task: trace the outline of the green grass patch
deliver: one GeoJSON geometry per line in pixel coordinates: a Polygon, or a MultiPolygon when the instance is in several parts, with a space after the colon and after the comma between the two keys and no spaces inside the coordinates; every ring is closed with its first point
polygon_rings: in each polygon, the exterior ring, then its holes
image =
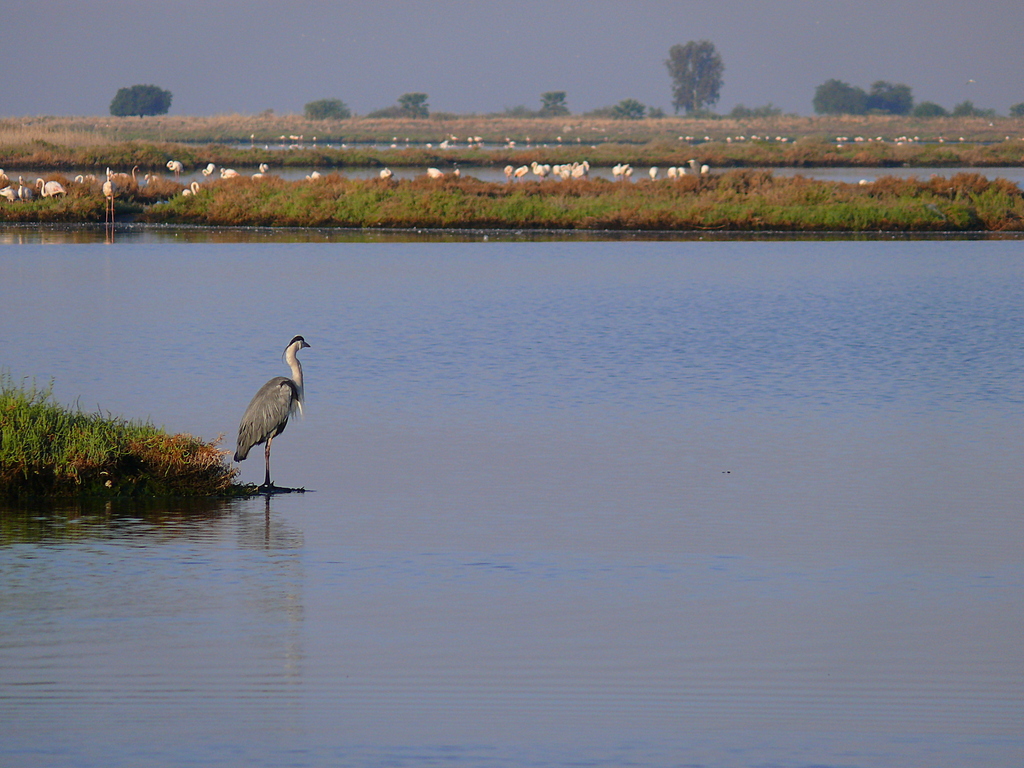
{"type": "Polygon", "coordinates": [[[278,178],[225,180],[205,185],[198,195],[176,197],[164,205],[148,206],[138,219],[144,222],[220,226],[250,226],[453,229],[461,228],[546,229],[794,231],[864,232],[869,231],[1024,231],[1024,196],[1016,185],[1001,179],[992,181],[973,173],[924,180],[883,177],[867,185],[814,180],[802,177],[774,177],[771,172],[738,170],[710,176],[629,183],[594,180],[494,183],[450,176],[437,180],[426,178],[385,182],[375,179],[352,180],[332,173],[314,181],[284,181],[278,178]]]}
{"type": "MultiPolygon", "coordinates": [[[[272,174],[262,178],[219,179],[200,184],[198,194],[182,195],[183,185],[163,177],[129,185],[116,199],[117,216],[147,223],[211,226],[322,227],[410,229],[578,229],[687,231],[692,230],[847,232],[890,231],[923,232],[1024,232],[1024,195],[1014,182],[968,173],[926,179],[883,177],[864,185],[788,176],[775,177],[771,171],[738,169],[701,176],[613,183],[603,178],[563,181],[482,182],[468,175],[396,180],[350,179],[339,173],[328,173],[315,180],[286,181],[272,174]]],[[[98,180],[71,181],[57,174],[46,175],[65,184],[67,196],[14,203],[0,202],[0,222],[102,222],[105,203],[98,180]]]]}
{"type": "Polygon", "coordinates": [[[150,424],[62,406],[53,401],[51,387],[39,388],[15,383],[8,373],[0,373],[0,497],[124,496],[206,496],[231,494],[236,471],[227,461],[227,453],[213,444],[186,434],[172,435],[150,424]]]}

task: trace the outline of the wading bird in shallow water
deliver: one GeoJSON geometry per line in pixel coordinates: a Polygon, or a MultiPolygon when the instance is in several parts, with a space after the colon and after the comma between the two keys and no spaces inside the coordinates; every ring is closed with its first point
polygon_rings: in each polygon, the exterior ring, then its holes
{"type": "Polygon", "coordinates": [[[241,420],[234,459],[239,462],[245,460],[252,446],[266,443],[265,455],[266,469],[265,480],[260,490],[272,491],[276,487],[271,483],[270,464],[271,443],[273,438],[283,432],[292,413],[298,411],[301,416],[304,393],[302,368],[297,356],[298,351],[311,346],[301,336],[294,336],[285,349],[284,358],[292,373],[291,379],[282,376],[274,377],[261,387],[248,406],[241,420]]]}
{"type": "Polygon", "coordinates": [[[115,197],[120,191],[120,189],[113,180],[108,178],[102,185],[102,189],[105,199],[106,206],[105,223],[113,225],[115,212],[115,197]]]}

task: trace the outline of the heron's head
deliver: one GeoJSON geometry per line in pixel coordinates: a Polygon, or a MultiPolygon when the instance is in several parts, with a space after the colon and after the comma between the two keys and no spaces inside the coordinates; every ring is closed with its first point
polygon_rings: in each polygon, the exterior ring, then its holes
{"type": "Polygon", "coordinates": [[[292,338],[288,345],[290,347],[298,343],[298,349],[307,348],[311,346],[305,340],[301,335],[297,335],[292,338]]]}

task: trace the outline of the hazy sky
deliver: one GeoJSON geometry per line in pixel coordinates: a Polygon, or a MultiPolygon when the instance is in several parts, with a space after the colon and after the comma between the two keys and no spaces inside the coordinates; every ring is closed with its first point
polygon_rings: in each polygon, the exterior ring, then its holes
{"type": "Polygon", "coordinates": [[[525,0],[440,1],[338,0],[88,0],[10,0],[0,12],[0,38],[6,55],[0,69],[0,115],[105,115],[118,87],[150,83],[173,92],[171,114],[204,115],[228,113],[301,112],[304,104],[319,98],[339,98],[360,115],[393,104],[403,92],[426,92],[432,111],[488,113],[519,105],[538,109],[542,91],[565,90],[571,111],[583,112],[630,98],[671,111],[670,81],[663,63],[672,44],[711,39],[725,61],[724,85],[716,111],[727,112],[738,103],[754,108],[770,102],[788,112],[811,114],[814,87],[833,77],[867,89],[879,78],[910,85],[916,101],[933,100],[949,108],[965,99],[1005,115],[1009,106],[1024,101],[1024,8],[1020,0],[920,1],[844,0],[840,3],[809,0],[651,0],[572,2],[525,0]]]}

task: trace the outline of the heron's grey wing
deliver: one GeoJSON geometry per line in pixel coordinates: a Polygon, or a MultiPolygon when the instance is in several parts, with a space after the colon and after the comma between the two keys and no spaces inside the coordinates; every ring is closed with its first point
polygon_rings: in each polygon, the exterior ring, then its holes
{"type": "Polygon", "coordinates": [[[261,387],[250,402],[242,418],[239,428],[235,457],[236,461],[244,460],[252,446],[264,443],[268,438],[283,432],[297,397],[296,385],[291,380],[284,377],[274,377],[261,387]]]}

